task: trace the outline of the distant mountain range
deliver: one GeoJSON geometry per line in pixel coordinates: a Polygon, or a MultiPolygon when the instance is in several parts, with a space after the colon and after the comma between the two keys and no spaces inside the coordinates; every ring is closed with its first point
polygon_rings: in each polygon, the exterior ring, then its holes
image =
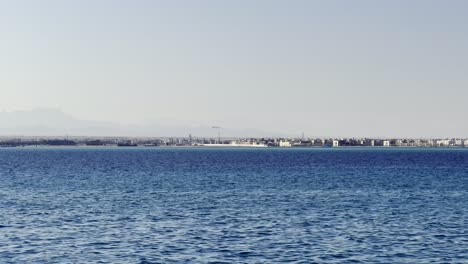
{"type": "MultiPolygon", "coordinates": [[[[76,136],[142,136],[146,137],[187,136],[190,134],[197,137],[217,137],[218,131],[207,125],[195,125],[172,121],[168,124],[168,122],[155,120],[142,125],[123,125],[118,123],[101,121],[83,120],[78,119],[58,109],[44,108],[39,108],[29,111],[22,111],[0,112],[0,136],[61,136],[65,135],[76,136]]],[[[250,129],[238,129],[222,128],[220,131],[222,137],[254,137],[281,136],[281,134],[268,133],[263,131],[250,129]]]]}

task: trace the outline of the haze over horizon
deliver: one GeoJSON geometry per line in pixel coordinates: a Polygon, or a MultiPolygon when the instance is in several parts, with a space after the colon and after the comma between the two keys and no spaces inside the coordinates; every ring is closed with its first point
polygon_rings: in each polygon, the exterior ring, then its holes
{"type": "MultiPolygon", "coordinates": [[[[299,131],[295,133],[287,133],[280,131],[271,131],[253,128],[225,127],[216,127],[219,129],[213,129],[209,122],[199,122],[191,120],[157,119],[148,120],[138,123],[132,123],[126,124],[122,123],[94,120],[83,120],[75,117],[58,109],[50,108],[38,108],[28,111],[0,111],[0,137],[20,137],[51,136],[55,137],[74,136],[107,137],[186,137],[189,135],[196,137],[206,137],[217,138],[220,131],[222,137],[242,137],[246,138],[251,137],[301,137],[303,134],[305,137],[318,138],[340,137],[347,138],[355,137],[380,138],[396,138],[400,136],[382,135],[323,135],[310,133],[306,133],[299,131]]],[[[405,137],[401,138],[446,138],[448,137],[432,136],[405,137]]],[[[453,138],[463,138],[460,136],[449,136],[453,138]]]]}
{"type": "Polygon", "coordinates": [[[75,132],[89,135],[118,134],[168,136],[164,133],[186,134],[186,130],[203,128],[204,133],[217,134],[209,130],[211,124],[226,127],[228,133],[239,135],[298,135],[302,132],[309,136],[416,137],[468,137],[468,73],[468,2],[464,1],[261,1],[116,1],[104,0],[62,1],[54,0],[34,1],[30,0],[0,1],[0,112],[0,135],[22,131],[62,134],[75,132]],[[35,118],[37,108],[54,110],[35,118]]]}

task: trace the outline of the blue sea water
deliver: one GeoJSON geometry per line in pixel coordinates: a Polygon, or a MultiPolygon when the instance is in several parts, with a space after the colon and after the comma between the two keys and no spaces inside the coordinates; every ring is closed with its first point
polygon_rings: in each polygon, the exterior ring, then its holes
{"type": "Polygon", "coordinates": [[[226,149],[170,148],[15,148],[0,150],[0,263],[361,263],[468,263],[468,149],[226,149]]]}

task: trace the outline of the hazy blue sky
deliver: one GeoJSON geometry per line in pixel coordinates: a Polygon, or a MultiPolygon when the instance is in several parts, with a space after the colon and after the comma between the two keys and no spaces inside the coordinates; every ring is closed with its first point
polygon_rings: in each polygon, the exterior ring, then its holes
{"type": "Polygon", "coordinates": [[[303,131],[308,135],[381,136],[468,136],[468,1],[329,1],[193,1],[120,1],[112,0],[47,1],[0,0],[0,110],[25,110],[37,107],[55,107],[80,119],[113,121],[123,123],[141,123],[152,119],[183,120],[229,127],[248,128],[299,134],[303,131]]]}

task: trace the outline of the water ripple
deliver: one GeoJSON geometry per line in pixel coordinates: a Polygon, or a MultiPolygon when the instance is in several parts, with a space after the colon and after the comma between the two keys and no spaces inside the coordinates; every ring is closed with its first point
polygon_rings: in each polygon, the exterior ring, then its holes
{"type": "Polygon", "coordinates": [[[462,263],[468,260],[468,222],[468,163],[459,162],[468,158],[468,151],[435,150],[403,151],[358,150],[354,151],[254,150],[133,150],[48,149],[44,150],[0,150],[0,263],[7,263],[290,263],[462,263]]]}

